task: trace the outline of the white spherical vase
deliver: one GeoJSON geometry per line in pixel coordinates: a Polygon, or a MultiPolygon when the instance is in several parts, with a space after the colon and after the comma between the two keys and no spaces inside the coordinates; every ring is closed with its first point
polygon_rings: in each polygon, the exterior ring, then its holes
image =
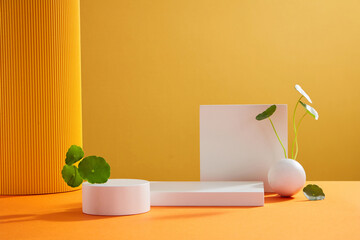
{"type": "Polygon", "coordinates": [[[301,164],[295,160],[291,159],[282,159],[275,163],[270,169],[268,173],[268,180],[269,184],[273,191],[277,193],[283,197],[291,197],[302,189],[305,184],[306,180],[306,176],[305,171],[301,164]]]}

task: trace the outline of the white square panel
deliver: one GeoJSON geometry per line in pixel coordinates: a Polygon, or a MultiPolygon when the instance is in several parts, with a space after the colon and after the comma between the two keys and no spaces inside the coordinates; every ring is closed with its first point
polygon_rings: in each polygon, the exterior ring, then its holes
{"type": "MultiPolygon", "coordinates": [[[[284,152],[276,136],[268,119],[257,121],[255,118],[258,114],[266,110],[270,105],[200,105],[200,177],[201,181],[263,181],[265,192],[271,192],[267,179],[267,173],[272,164],[280,159],[284,158],[284,152]]],[[[277,109],[271,118],[282,141],[286,150],[288,145],[287,132],[287,104],[277,104],[277,109]]]]}

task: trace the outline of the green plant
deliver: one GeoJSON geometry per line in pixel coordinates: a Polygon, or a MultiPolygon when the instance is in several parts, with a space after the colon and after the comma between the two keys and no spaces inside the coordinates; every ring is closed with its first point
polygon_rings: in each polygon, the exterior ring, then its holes
{"type": "Polygon", "coordinates": [[[297,139],[298,135],[298,130],[302,121],[307,114],[308,116],[308,114],[317,120],[318,120],[319,116],[316,110],[312,107],[306,104],[301,101],[304,96],[311,104],[312,102],[312,101],[308,95],[306,93],[300,86],[296,84],[295,88],[301,95],[296,104],[294,109],[293,118],[294,138],[292,146],[292,151],[291,149],[293,159],[296,160],[298,153],[298,143],[297,139]],[[297,106],[298,108],[299,103],[304,107],[306,111],[305,112],[301,117],[296,126],[296,119],[295,121],[297,106]],[[294,154],[294,144],[296,147],[296,151],[294,156],[294,154]]]}
{"type": "Polygon", "coordinates": [[[276,135],[278,140],[280,143],[282,147],[284,152],[285,158],[287,158],[287,156],[285,148],[280,138],[270,117],[271,117],[276,110],[276,105],[272,105],[263,112],[259,114],[256,116],[256,120],[260,121],[265,119],[269,119],[269,120],[276,135]]]}
{"type": "Polygon", "coordinates": [[[65,165],[62,170],[62,176],[65,182],[71,187],[76,187],[81,185],[84,179],[90,183],[106,183],[110,175],[110,167],[104,158],[95,156],[88,156],[84,158],[84,153],[81,147],[74,145],[72,145],[68,150],[66,154],[65,165]],[[73,164],[79,162],[78,167],[73,164]]]}
{"type": "MultiPolygon", "coordinates": [[[[306,115],[309,115],[315,118],[315,120],[318,120],[319,116],[316,110],[312,107],[306,104],[301,101],[304,96],[311,104],[312,102],[310,98],[306,93],[299,85],[295,85],[295,89],[301,94],[301,96],[298,100],[295,106],[293,116],[293,117],[294,139],[294,141],[293,139],[291,154],[292,159],[296,160],[298,153],[298,143],[297,138],[298,134],[298,130],[302,121],[306,115]],[[299,103],[304,107],[305,111],[304,113],[299,120],[297,124],[295,119],[296,115],[297,108],[299,104],[299,103]],[[296,147],[295,156],[294,153],[294,147],[296,147]]],[[[280,143],[283,149],[285,157],[286,159],[289,154],[287,154],[285,148],[278,135],[274,125],[270,117],[273,115],[276,110],[276,105],[272,105],[263,112],[259,114],[256,116],[256,120],[260,121],[268,118],[276,135],[278,140],[280,143]]]]}
{"type": "MultiPolygon", "coordinates": [[[[296,160],[298,153],[298,130],[302,121],[306,115],[310,115],[316,120],[318,121],[319,115],[315,109],[309,105],[301,101],[304,97],[308,102],[312,103],[312,101],[307,93],[296,83],[295,88],[301,95],[296,103],[293,114],[293,119],[294,139],[292,143],[291,154],[292,159],[296,160]],[[305,111],[296,124],[296,114],[297,108],[299,104],[304,107],[305,111]],[[295,154],[293,153],[295,148],[295,154]]],[[[276,105],[272,105],[261,113],[256,116],[256,120],[260,121],[265,119],[269,119],[269,120],[278,140],[282,147],[284,152],[285,158],[290,157],[287,153],[283,144],[281,140],[278,135],[274,125],[271,119],[271,115],[272,116],[276,110],[276,105]]],[[[321,188],[315,185],[308,185],[303,191],[306,197],[310,200],[319,200],[323,199],[321,193],[325,197],[324,193],[322,192],[321,188]]]]}
{"type": "Polygon", "coordinates": [[[303,192],[307,199],[312,200],[310,201],[321,200],[325,199],[325,195],[322,189],[318,186],[314,184],[308,184],[307,186],[303,188],[303,192]]]}

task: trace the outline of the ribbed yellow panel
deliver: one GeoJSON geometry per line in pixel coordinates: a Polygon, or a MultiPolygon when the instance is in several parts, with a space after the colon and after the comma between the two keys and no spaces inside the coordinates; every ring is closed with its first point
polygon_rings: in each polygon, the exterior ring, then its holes
{"type": "Polygon", "coordinates": [[[82,145],[81,89],[80,48],[80,31],[79,0],[0,0],[0,35],[0,69],[1,73],[0,90],[0,194],[5,195],[53,193],[73,190],[62,181],[61,172],[68,147],[72,144],[82,145]]]}

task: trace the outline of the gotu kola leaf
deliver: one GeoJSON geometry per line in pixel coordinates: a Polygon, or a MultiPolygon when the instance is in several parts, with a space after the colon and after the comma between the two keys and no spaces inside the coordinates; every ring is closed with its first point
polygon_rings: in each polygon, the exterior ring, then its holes
{"type": "Polygon", "coordinates": [[[318,186],[314,184],[310,184],[303,188],[303,192],[306,197],[307,198],[312,201],[317,200],[323,200],[325,197],[325,195],[322,189],[318,186]]]}
{"type": "Polygon", "coordinates": [[[319,116],[318,112],[312,107],[311,106],[306,104],[301,101],[300,102],[300,103],[311,116],[315,118],[315,120],[318,120],[319,116]]]}
{"type": "Polygon", "coordinates": [[[66,158],[65,161],[67,165],[71,165],[82,159],[84,157],[84,153],[81,147],[74,145],[72,145],[68,150],[66,154],[66,158]]]}
{"type": "Polygon", "coordinates": [[[83,182],[83,178],[80,175],[76,166],[73,166],[65,165],[62,170],[62,176],[66,183],[71,187],[75,187],[79,186],[83,182]]]}
{"type": "Polygon", "coordinates": [[[260,120],[259,121],[270,117],[276,110],[276,105],[272,105],[263,112],[259,114],[256,116],[256,120],[260,120]]]}
{"type": "Polygon", "coordinates": [[[106,162],[104,158],[95,156],[88,156],[83,159],[79,164],[79,172],[82,178],[86,180],[90,183],[103,183],[107,182],[107,181],[110,176],[110,167],[108,163],[106,162]]]}

